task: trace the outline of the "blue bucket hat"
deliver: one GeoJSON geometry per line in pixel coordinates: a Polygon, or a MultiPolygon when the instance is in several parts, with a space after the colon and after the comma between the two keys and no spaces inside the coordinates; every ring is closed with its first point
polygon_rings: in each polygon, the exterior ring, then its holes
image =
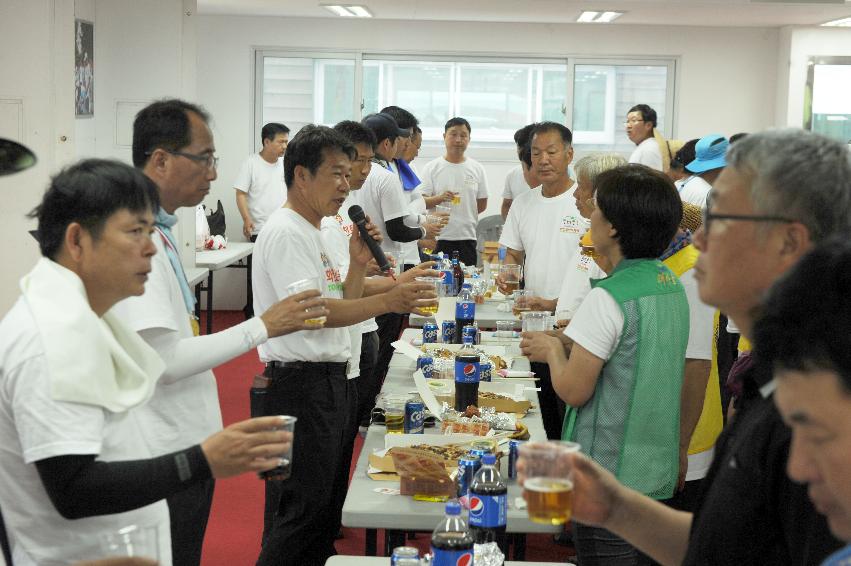
{"type": "Polygon", "coordinates": [[[693,173],[702,173],[711,170],[726,167],[726,152],[729,146],[729,142],[723,135],[717,134],[710,134],[700,139],[695,147],[695,159],[684,166],[687,170],[693,173]]]}

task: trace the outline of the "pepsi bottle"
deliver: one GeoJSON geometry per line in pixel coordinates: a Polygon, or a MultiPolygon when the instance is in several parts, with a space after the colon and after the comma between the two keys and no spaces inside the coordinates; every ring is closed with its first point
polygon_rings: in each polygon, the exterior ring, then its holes
{"type": "Polygon", "coordinates": [[[506,532],[507,512],[507,484],[502,481],[500,474],[496,467],[496,458],[494,454],[485,454],[482,458],[482,466],[475,476],[470,486],[468,500],[470,529],[476,544],[482,544],[495,541],[507,556],[506,532]]]}
{"type": "Polygon", "coordinates": [[[478,405],[478,393],[480,378],[480,356],[473,347],[472,336],[463,337],[463,347],[456,352],[455,361],[455,411],[465,411],[469,405],[478,405]]]}
{"type": "Polygon", "coordinates": [[[438,264],[446,294],[446,296],[454,296],[458,294],[455,291],[455,287],[454,272],[452,264],[448,257],[444,256],[442,252],[440,252],[440,257],[438,264]]]}
{"type": "Polygon", "coordinates": [[[474,542],[473,537],[465,521],[461,516],[461,505],[455,500],[447,502],[445,509],[445,517],[434,530],[431,541],[432,566],[473,566],[473,548],[474,542]]]}
{"type": "Polygon", "coordinates": [[[463,328],[469,325],[473,325],[475,320],[475,300],[472,294],[471,284],[464,284],[456,300],[455,316],[456,328],[456,336],[455,343],[462,343],[463,328]]]}

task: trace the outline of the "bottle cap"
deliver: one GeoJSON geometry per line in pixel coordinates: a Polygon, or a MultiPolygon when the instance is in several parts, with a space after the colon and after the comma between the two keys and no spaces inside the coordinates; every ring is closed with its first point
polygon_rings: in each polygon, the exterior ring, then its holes
{"type": "Polygon", "coordinates": [[[460,515],[461,511],[461,505],[457,500],[453,500],[446,503],[445,511],[447,515],[460,515]]]}
{"type": "Polygon", "coordinates": [[[496,457],[493,453],[488,453],[483,455],[482,459],[482,463],[485,465],[494,465],[496,461],[496,457]]]}

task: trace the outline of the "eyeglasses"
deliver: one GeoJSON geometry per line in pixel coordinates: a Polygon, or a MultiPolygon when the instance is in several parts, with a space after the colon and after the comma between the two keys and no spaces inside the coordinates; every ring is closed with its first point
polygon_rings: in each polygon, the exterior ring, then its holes
{"type": "Polygon", "coordinates": [[[712,221],[717,220],[743,221],[758,222],[771,222],[794,223],[799,221],[790,218],[778,216],[748,215],[720,214],[716,214],[709,212],[708,208],[702,209],[702,225],[705,235],[709,235],[712,221]]]}
{"type": "Polygon", "coordinates": [[[206,168],[212,170],[217,168],[219,162],[219,158],[212,154],[203,154],[199,155],[178,151],[166,150],[165,151],[170,154],[187,158],[198,163],[204,164],[206,168]]]}
{"type": "Polygon", "coordinates": [[[624,126],[638,123],[645,122],[645,120],[641,119],[627,119],[623,124],[624,126]]]}

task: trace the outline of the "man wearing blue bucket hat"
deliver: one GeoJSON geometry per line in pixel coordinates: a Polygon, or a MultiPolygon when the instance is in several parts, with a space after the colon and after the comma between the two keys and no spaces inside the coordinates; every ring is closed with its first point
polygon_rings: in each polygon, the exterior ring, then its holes
{"type": "Polygon", "coordinates": [[[722,134],[711,134],[700,138],[695,147],[695,159],[685,165],[685,169],[693,175],[685,179],[679,187],[681,199],[686,202],[705,208],[707,196],[718,176],[726,165],[726,153],[730,143],[722,134]]]}

